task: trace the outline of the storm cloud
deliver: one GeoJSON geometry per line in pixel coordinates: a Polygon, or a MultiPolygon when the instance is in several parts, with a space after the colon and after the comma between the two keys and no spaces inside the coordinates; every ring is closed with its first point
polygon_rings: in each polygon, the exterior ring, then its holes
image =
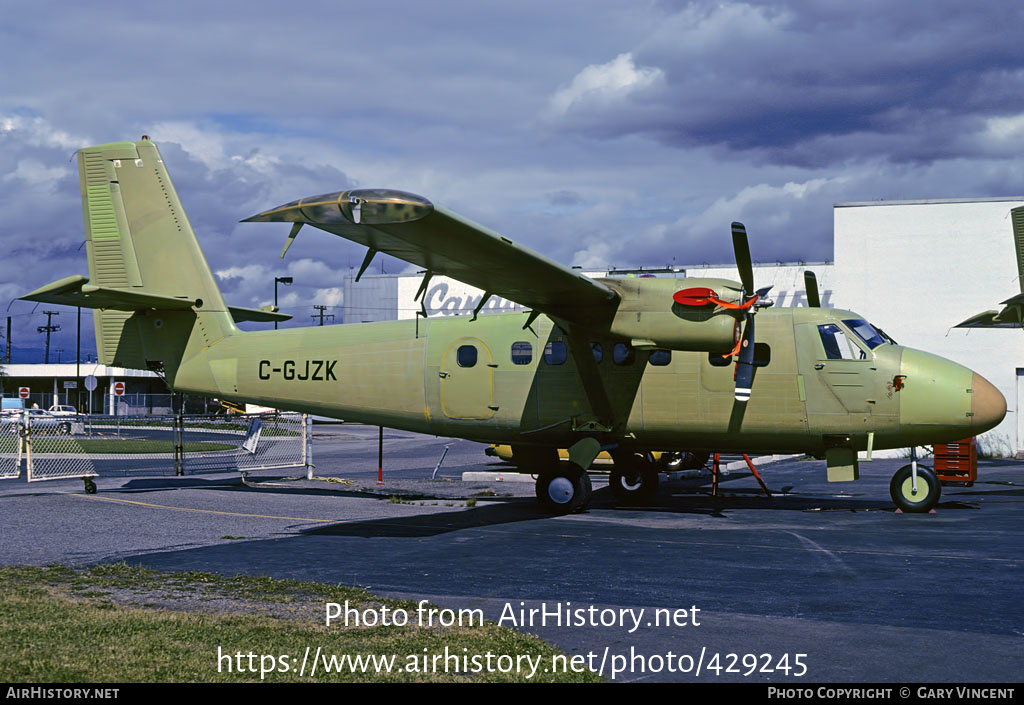
{"type": "MultiPolygon", "coordinates": [[[[239,220],[295,198],[357,186],[398,188],[422,195],[561,262],[589,267],[730,262],[729,222],[746,221],[755,260],[819,261],[832,259],[832,203],[882,199],[1011,196],[1023,193],[1024,61],[1018,47],[1024,10],[1005,2],[856,3],[786,2],[448,2],[432,5],[400,0],[354,6],[329,2],[178,3],[163,6],[109,2],[20,4],[0,0],[0,56],[8,70],[0,73],[0,295],[4,302],[55,279],[85,270],[75,148],[149,135],[159,144],[182,202],[231,304],[258,306],[272,302],[274,276],[291,275],[296,285],[280,289],[282,307],[300,324],[308,324],[313,304],[340,306],[344,275],[363,258],[361,249],[326,233],[303,231],[283,262],[278,256],[288,229],[239,220]]],[[[34,329],[46,320],[26,302],[12,302],[16,345],[42,344],[34,329]]],[[[373,270],[400,273],[408,265],[381,257],[373,270]]],[[[74,346],[74,326],[66,321],[55,345],[74,346]]]]}

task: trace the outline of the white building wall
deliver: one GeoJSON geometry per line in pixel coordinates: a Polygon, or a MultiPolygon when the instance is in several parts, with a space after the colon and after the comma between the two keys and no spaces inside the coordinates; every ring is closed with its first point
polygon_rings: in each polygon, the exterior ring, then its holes
{"type": "MultiPolygon", "coordinates": [[[[421,309],[420,302],[414,300],[423,279],[423,274],[402,275],[365,275],[357,284],[351,275],[345,278],[345,323],[369,321],[413,319],[421,309]]],[[[817,277],[823,305],[831,307],[833,270],[832,263],[786,264],[755,264],[755,282],[758,288],[772,284],[773,288],[769,295],[777,306],[794,307],[807,305],[803,274],[806,269],[814,271],[817,277]]],[[[471,315],[483,294],[481,290],[449,277],[435,275],[429,282],[423,301],[428,316],[471,315]]],[[[680,269],[675,275],[661,274],[665,276],[726,278],[739,281],[738,271],[731,265],[705,265],[680,269]]],[[[493,295],[485,304],[480,314],[522,310],[526,308],[508,300],[493,295]]],[[[590,277],[623,276],[613,271],[584,272],[590,277]]]]}
{"type": "Polygon", "coordinates": [[[343,323],[357,323],[371,321],[395,320],[399,308],[398,293],[398,282],[402,275],[365,275],[356,283],[354,275],[346,275],[344,282],[344,294],[343,323]]]}
{"type": "Polygon", "coordinates": [[[1013,329],[952,329],[959,321],[986,310],[999,308],[999,302],[1019,292],[1009,210],[1024,204],[1024,198],[1007,199],[837,204],[834,209],[834,246],[835,268],[833,304],[837,307],[856,311],[903,344],[940,355],[969,367],[991,381],[1007,399],[1008,412],[1004,422],[985,437],[985,445],[990,450],[1010,453],[1024,447],[1017,431],[1017,366],[1024,366],[1024,332],[1013,329]]]}
{"type": "MultiPolygon", "coordinates": [[[[433,276],[430,281],[422,301],[428,316],[470,315],[479,303],[483,294],[481,290],[446,276],[433,276]]],[[[420,302],[413,301],[422,283],[423,275],[401,277],[398,282],[397,299],[398,308],[397,315],[398,319],[412,319],[420,310],[420,302]]],[[[503,298],[492,295],[484,305],[480,314],[521,310],[526,310],[521,306],[503,298]]]]}
{"type": "MultiPolygon", "coordinates": [[[[780,264],[755,264],[753,268],[755,290],[771,285],[772,289],[768,294],[778,307],[807,307],[807,302],[804,279],[804,272],[808,270],[813,271],[816,277],[822,306],[828,308],[835,307],[833,296],[834,264],[830,263],[806,263],[802,264],[782,263],[780,264]]],[[[738,269],[732,265],[708,265],[701,267],[686,267],[686,277],[704,277],[729,279],[739,281],[738,269]]]]}

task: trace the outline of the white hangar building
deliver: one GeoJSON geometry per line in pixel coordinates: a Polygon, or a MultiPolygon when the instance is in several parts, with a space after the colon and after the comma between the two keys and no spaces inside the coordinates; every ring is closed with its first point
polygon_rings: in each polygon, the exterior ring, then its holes
{"type": "MultiPolygon", "coordinates": [[[[1007,399],[1008,413],[1002,424],[985,436],[985,450],[1007,455],[1024,454],[1024,427],[1017,413],[1019,395],[1024,398],[1024,331],[1012,329],[956,329],[951,327],[979,312],[999,308],[998,303],[1020,292],[1009,210],[1024,205],[1024,197],[1008,198],[837,203],[834,207],[834,263],[755,263],[754,277],[757,287],[774,285],[771,295],[777,306],[807,306],[802,272],[810,268],[817,276],[823,305],[855,311],[904,345],[928,351],[966,365],[992,382],[1007,399]]],[[[345,323],[414,318],[421,307],[414,299],[423,275],[403,275],[366,275],[357,284],[351,274],[344,281],[345,323]]],[[[483,292],[455,280],[435,275],[423,300],[429,316],[470,315],[483,292]]],[[[645,269],[617,269],[586,273],[593,276],[674,276],[740,278],[732,264],[645,269]]],[[[512,302],[492,296],[481,313],[522,309],[512,302]]]]}
{"type": "Polygon", "coordinates": [[[1012,456],[1024,451],[1024,434],[1018,409],[1021,399],[1024,370],[1024,331],[1015,328],[957,329],[954,325],[982,311],[1001,308],[998,303],[1020,292],[1010,210],[1024,204],[1024,197],[1009,198],[858,202],[834,205],[834,306],[854,310],[883,329],[899,343],[931,352],[965,365],[990,380],[1007,399],[1007,414],[1002,424],[985,435],[986,450],[1012,456]]]}

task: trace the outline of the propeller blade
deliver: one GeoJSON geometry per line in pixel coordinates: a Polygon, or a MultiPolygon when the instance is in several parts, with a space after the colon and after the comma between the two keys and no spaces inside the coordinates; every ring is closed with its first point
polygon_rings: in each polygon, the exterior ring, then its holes
{"type": "Polygon", "coordinates": [[[813,271],[805,270],[804,275],[805,288],[809,307],[821,307],[820,297],[816,277],[813,271]]]}
{"type": "Polygon", "coordinates": [[[744,224],[737,222],[732,222],[732,234],[735,257],[738,270],[745,294],[749,295],[753,290],[754,285],[753,280],[752,262],[750,254],[746,230],[744,224]]]}
{"type": "Polygon", "coordinates": [[[754,373],[754,348],[755,344],[754,333],[754,315],[747,314],[740,350],[736,367],[735,400],[741,402],[746,402],[750,399],[754,373]]]}

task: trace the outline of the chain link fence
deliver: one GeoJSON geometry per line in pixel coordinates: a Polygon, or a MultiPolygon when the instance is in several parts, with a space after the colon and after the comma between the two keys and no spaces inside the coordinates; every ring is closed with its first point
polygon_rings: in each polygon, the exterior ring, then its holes
{"type": "Polygon", "coordinates": [[[260,471],[312,466],[311,423],[307,416],[293,413],[238,415],[165,415],[120,417],[102,416],[56,416],[29,411],[4,416],[0,439],[0,479],[19,477],[24,457],[29,481],[99,476],[179,475],[236,470],[244,474],[260,471]]]}
{"type": "Polygon", "coordinates": [[[20,473],[21,461],[21,426],[13,421],[13,415],[6,415],[0,416],[0,479],[8,479],[17,477],[20,473]],[[8,417],[12,420],[9,424],[8,417]]]}
{"type": "MultiPolygon", "coordinates": [[[[84,389],[63,389],[55,393],[48,391],[33,391],[23,400],[24,408],[50,410],[56,406],[67,406],[84,415],[138,416],[171,415],[177,411],[173,394],[141,393],[126,393],[120,396],[115,396],[102,386],[91,393],[84,389]]],[[[203,414],[224,413],[224,409],[217,400],[202,396],[184,396],[184,414],[203,414]]],[[[8,398],[14,398],[14,394],[8,394],[8,398]]]]}

